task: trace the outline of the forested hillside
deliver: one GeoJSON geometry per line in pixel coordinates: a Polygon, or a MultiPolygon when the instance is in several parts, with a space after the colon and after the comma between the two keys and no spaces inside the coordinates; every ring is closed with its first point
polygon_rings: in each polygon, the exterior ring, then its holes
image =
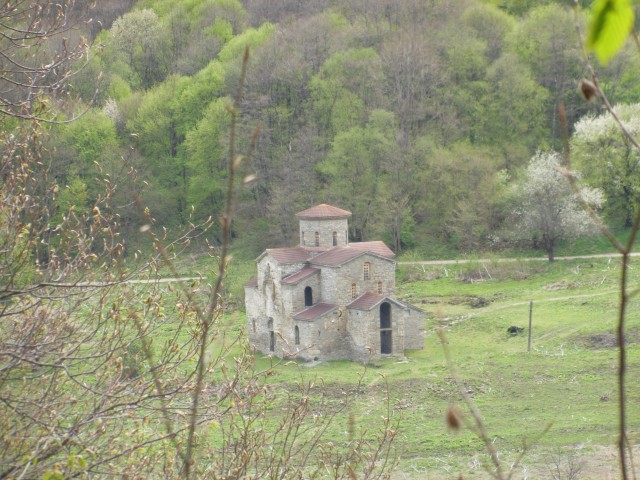
{"type": "MultiPolygon", "coordinates": [[[[445,242],[462,251],[492,247],[514,238],[511,214],[517,201],[515,187],[536,151],[561,148],[563,139],[556,109],[563,103],[571,132],[582,117],[593,120],[598,107],[580,98],[575,85],[586,74],[576,22],[581,30],[585,18],[562,2],[451,0],[354,0],[345,2],[284,0],[140,0],[134,3],[123,0],[108,11],[96,11],[89,35],[95,35],[89,63],[71,82],[70,95],[56,100],[67,117],[89,110],[74,124],[52,126],[49,146],[51,170],[60,187],[59,206],[74,204],[79,211],[93,204],[96,177],[107,175],[118,187],[117,206],[125,235],[133,235],[139,225],[137,208],[132,200],[132,167],[146,184],[141,200],[158,224],[172,227],[220,213],[223,197],[229,118],[226,108],[237,88],[243,50],[250,46],[251,57],[241,120],[241,144],[246,144],[256,127],[261,129],[256,150],[244,169],[257,177],[242,193],[234,235],[236,246],[252,254],[268,245],[291,244],[296,233],[293,213],[323,201],[353,211],[350,236],[355,240],[383,238],[397,251],[414,248],[427,252],[430,245],[445,242]]],[[[638,57],[623,52],[598,73],[612,103],[639,103],[638,57]]],[[[604,213],[613,226],[628,223],[627,211],[636,203],[635,184],[626,191],[613,192],[611,178],[598,174],[587,158],[577,163],[595,187],[609,186],[604,213]]],[[[590,137],[580,137],[577,152],[589,150],[590,137]]]]}

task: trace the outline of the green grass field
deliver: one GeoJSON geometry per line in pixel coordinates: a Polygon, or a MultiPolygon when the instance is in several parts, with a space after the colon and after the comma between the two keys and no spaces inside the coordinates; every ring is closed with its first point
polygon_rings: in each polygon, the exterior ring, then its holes
{"type": "MultiPolygon", "coordinates": [[[[529,449],[514,478],[549,478],[550,464],[566,470],[581,463],[583,468],[578,478],[617,478],[616,451],[617,408],[615,327],[617,319],[619,260],[596,259],[553,262],[480,263],[451,266],[400,266],[398,273],[397,296],[424,309],[427,332],[425,349],[365,366],[349,362],[329,362],[310,367],[289,362],[274,365],[271,383],[284,388],[299,381],[322,381],[324,393],[337,399],[349,392],[352,399],[348,412],[356,418],[356,428],[374,430],[386,412],[387,383],[389,387],[389,406],[400,422],[402,454],[396,478],[456,478],[459,472],[466,478],[488,478],[481,465],[488,460],[482,443],[472,431],[448,432],[443,415],[451,403],[462,407],[461,398],[446,362],[436,328],[443,327],[455,367],[470,396],[481,411],[491,440],[508,468],[527,442],[529,449]],[[530,300],[533,304],[532,348],[527,353],[527,337],[530,300]],[[524,333],[513,336],[505,331],[511,326],[525,327],[524,333]],[[548,433],[539,435],[551,423],[548,433]]],[[[628,367],[628,419],[631,441],[636,443],[640,432],[640,328],[639,299],[631,300],[627,317],[628,367]]],[[[334,441],[346,440],[346,418],[339,417],[328,433],[334,441]]],[[[631,286],[640,284],[640,272],[634,262],[631,269],[631,286]]],[[[269,368],[274,360],[259,356],[257,368],[269,368]]],[[[234,320],[242,324],[244,315],[235,313],[234,320]]],[[[250,269],[243,267],[238,270],[247,275],[250,269]]],[[[238,284],[238,276],[229,272],[238,284]]]]}

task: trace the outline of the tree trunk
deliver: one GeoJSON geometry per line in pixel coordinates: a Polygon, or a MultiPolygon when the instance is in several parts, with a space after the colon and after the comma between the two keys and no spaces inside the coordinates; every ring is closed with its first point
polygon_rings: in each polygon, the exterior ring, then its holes
{"type": "Polygon", "coordinates": [[[548,257],[549,262],[553,262],[555,260],[554,251],[554,246],[548,246],[547,245],[546,250],[548,257]]]}

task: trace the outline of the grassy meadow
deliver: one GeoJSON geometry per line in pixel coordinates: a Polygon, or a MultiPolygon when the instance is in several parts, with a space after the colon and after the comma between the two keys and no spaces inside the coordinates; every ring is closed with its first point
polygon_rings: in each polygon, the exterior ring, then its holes
{"type": "MultiPolygon", "coordinates": [[[[350,362],[324,362],[313,366],[257,356],[256,368],[270,370],[271,387],[289,392],[294,384],[314,382],[311,391],[340,403],[347,397],[351,400],[346,410],[332,424],[327,434],[334,442],[347,442],[349,417],[354,418],[357,431],[373,432],[389,412],[399,423],[401,456],[396,478],[471,478],[489,478],[482,466],[488,460],[482,442],[470,431],[449,432],[443,417],[450,404],[465,409],[449,368],[436,330],[443,326],[449,351],[458,374],[481,413],[492,441],[507,469],[526,445],[527,452],[513,478],[617,478],[616,442],[617,412],[615,331],[618,297],[619,259],[586,259],[548,262],[474,262],[456,265],[399,265],[397,277],[397,296],[425,310],[426,334],[425,349],[363,365],[350,362]],[[530,300],[533,304],[532,351],[526,352],[530,300]],[[515,336],[506,333],[509,326],[524,327],[524,332],[515,336]]],[[[633,297],[627,314],[628,370],[628,418],[631,443],[640,436],[640,299],[633,297]]],[[[240,331],[245,317],[239,309],[239,288],[253,271],[244,261],[231,267],[229,278],[234,310],[229,313],[230,330],[240,331]]],[[[640,271],[637,259],[631,265],[631,286],[640,284],[640,271]]]]}

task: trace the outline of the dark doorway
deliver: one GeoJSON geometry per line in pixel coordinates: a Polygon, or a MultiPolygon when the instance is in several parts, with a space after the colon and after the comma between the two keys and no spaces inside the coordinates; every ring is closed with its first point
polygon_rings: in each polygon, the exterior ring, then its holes
{"type": "Polygon", "coordinates": [[[269,350],[270,352],[274,352],[275,348],[275,333],[273,329],[273,319],[269,318],[268,322],[269,338],[269,350]]]}
{"type": "Polygon", "coordinates": [[[380,334],[381,342],[381,354],[392,354],[392,330],[381,330],[380,334]]]}
{"type": "Polygon", "coordinates": [[[305,302],[305,306],[311,306],[313,305],[313,301],[312,288],[310,287],[306,287],[304,291],[305,302]]]}
{"type": "Polygon", "coordinates": [[[391,307],[388,302],[383,302],[380,307],[380,354],[391,354],[392,350],[391,307]]]}

